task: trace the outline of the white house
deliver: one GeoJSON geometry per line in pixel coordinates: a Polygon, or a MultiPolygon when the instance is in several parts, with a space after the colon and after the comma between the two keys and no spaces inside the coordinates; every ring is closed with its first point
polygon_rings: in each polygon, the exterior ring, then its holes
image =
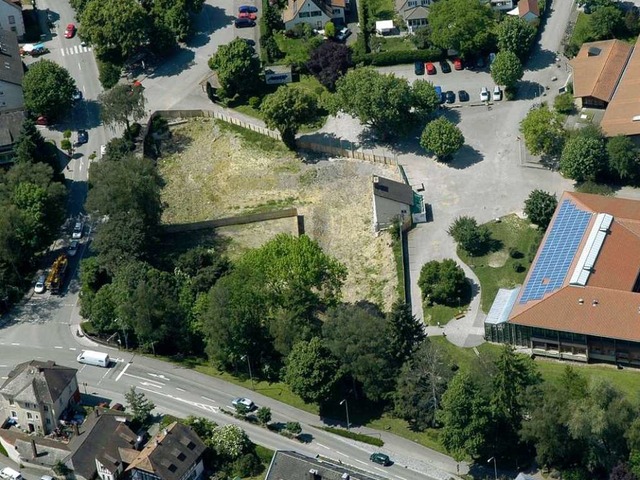
{"type": "Polygon", "coordinates": [[[2,30],[11,31],[15,33],[19,39],[22,39],[25,33],[25,29],[21,5],[20,1],[0,0],[0,27],[2,30]]]}
{"type": "Polygon", "coordinates": [[[292,29],[296,24],[307,23],[313,28],[322,29],[330,21],[337,25],[341,25],[345,23],[345,0],[288,0],[287,5],[283,12],[283,21],[287,30],[292,29]]]}

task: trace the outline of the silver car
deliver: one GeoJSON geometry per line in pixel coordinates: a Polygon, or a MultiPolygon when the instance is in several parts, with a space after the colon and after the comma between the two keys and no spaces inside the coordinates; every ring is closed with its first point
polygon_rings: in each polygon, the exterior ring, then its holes
{"type": "Polygon", "coordinates": [[[46,279],[45,275],[40,275],[37,280],[34,287],[34,292],[39,294],[44,293],[45,289],[45,283],[46,279]]]}
{"type": "Polygon", "coordinates": [[[78,239],[82,238],[82,237],[84,226],[82,222],[76,222],[73,229],[72,235],[72,239],[78,239]]]}

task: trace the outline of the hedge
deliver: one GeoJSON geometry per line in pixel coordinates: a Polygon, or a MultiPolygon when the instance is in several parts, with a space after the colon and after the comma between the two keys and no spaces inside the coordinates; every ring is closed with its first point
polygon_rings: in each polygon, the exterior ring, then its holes
{"type": "Polygon", "coordinates": [[[320,426],[316,427],[328,432],[347,438],[365,443],[379,447],[384,446],[384,441],[380,438],[373,437],[368,435],[362,434],[355,432],[346,430],[341,428],[325,427],[320,426]]]}
{"type": "Polygon", "coordinates": [[[434,61],[443,58],[443,51],[436,48],[431,48],[422,50],[406,50],[361,54],[354,52],[353,63],[360,64],[378,66],[385,66],[410,63],[417,61],[434,61]]]}

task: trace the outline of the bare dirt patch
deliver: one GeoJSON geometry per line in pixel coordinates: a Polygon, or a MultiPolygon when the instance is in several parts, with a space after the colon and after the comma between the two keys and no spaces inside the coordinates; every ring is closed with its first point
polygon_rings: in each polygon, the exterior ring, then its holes
{"type": "MultiPolygon", "coordinates": [[[[346,301],[370,300],[388,308],[397,297],[397,278],[390,236],[386,233],[376,237],[372,229],[371,175],[400,179],[395,168],[347,159],[322,159],[313,165],[305,163],[274,140],[209,119],[195,119],[172,130],[174,143],[164,150],[169,152],[158,163],[160,173],[166,183],[163,192],[163,201],[167,206],[163,215],[163,223],[180,223],[219,218],[248,213],[294,207],[304,216],[306,234],[318,242],[324,250],[345,264],[349,272],[343,293],[346,301]]],[[[294,233],[296,229],[295,219],[278,220],[218,229],[216,233],[230,238],[229,255],[235,256],[250,248],[256,248],[280,232],[294,233]]]]}

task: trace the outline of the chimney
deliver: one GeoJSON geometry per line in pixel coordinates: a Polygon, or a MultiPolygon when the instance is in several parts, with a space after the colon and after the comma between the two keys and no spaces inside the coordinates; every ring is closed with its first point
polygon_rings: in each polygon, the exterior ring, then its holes
{"type": "Polygon", "coordinates": [[[34,439],[31,440],[32,458],[35,459],[39,456],[38,455],[36,444],[34,439]]]}

